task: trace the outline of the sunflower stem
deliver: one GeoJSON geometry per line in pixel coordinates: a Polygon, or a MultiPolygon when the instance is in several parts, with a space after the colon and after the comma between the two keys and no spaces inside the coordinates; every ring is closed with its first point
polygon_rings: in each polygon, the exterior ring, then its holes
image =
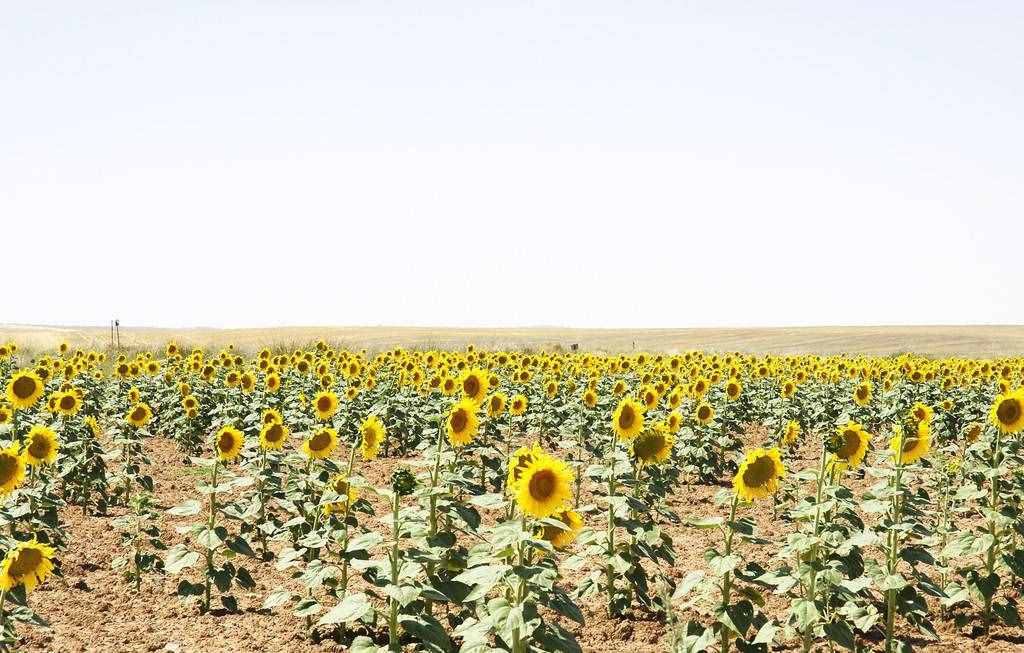
{"type": "MultiPolygon", "coordinates": [[[[887,574],[891,577],[895,572],[898,564],[899,544],[899,535],[898,528],[901,521],[902,499],[902,477],[903,465],[901,452],[897,451],[894,456],[895,462],[895,471],[893,479],[892,514],[888,537],[889,550],[887,557],[887,574]]],[[[896,605],[896,590],[890,588],[886,593],[886,604],[885,645],[887,653],[891,653],[895,648],[894,632],[896,605]]]]}
{"type": "MultiPolygon", "coordinates": [[[[208,522],[208,529],[212,535],[216,522],[216,496],[217,476],[219,465],[219,458],[215,460],[211,475],[210,508],[208,522]]],[[[213,567],[213,560],[214,550],[208,547],[206,554],[206,569],[204,593],[204,612],[209,612],[211,604],[211,585],[214,568],[213,567]]]]}
{"type": "Polygon", "coordinates": [[[616,526],[614,499],[616,490],[615,461],[614,455],[616,434],[613,429],[610,433],[607,458],[608,488],[607,550],[606,554],[607,558],[605,570],[606,578],[606,588],[608,596],[607,606],[609,616],[615,616],[615,596],[616,592],[614,568],[612,564],[612,559],[616,554],[615,532],[616,526]]]}
{"type": "MultiPolygon", "coordinates": [[[[731,555],[733,536],[735,531],[733,526],[739,500],[739,496],[735,494],[731,505],[730,514],[726,527],[726,531],[724,553],[724,557],[727,558],[731,555]]],[[[732,582],[731,573],[727,571],[723,574],[722,589],[722,609],[724,613],[729,607],[731,596],[732,582]]],[[[721,635],[721,653],[728,653],[730,645],[730,633],[728,627],[722,624],[721,635]]]]}
{"type": "MultiPolygon", "coordinates": [[[[993,476],[991,482],[989,505],[989,522],[988,529],[992,538],[992,542],[987,553],[985,567],[987,576],[991,577],[995,569],[995,565],[1000,544],[999,538],[1000,534],[996,521],[996,517],[999,511],[1000,493],[1000,479],[997,470],[1002,461],[1002,431],[997,427],[992,457],[993,476]]],[[[984,597],[983,624],[984,632],[988,634],[991,624],[992,595],[984,597]]]]}
{"type": "MultiPolygon", "coordinates": [[[[817,593],[817,571],[819,548],[817,540],[820,533],[822,492],[825,481],[827,458],[827,448],[823,440],[816,485],[815,514],[813,529],[815,542],[812,546],[811,566],[807,592],[809,601],[815,602],[817,593]]],[[[803,651],[807,653],[812,649],[814,629],[813,625],[808,625],[803,635],[803,651]]]]}

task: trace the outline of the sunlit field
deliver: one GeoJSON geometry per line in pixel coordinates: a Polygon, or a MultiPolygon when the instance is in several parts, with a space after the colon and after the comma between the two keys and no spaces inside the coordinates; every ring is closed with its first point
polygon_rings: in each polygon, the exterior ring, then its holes
{"type": "Polygon", "coordinates": [[[897,353],[914,328],[883,341],[836,329],[750,332],[738,346],[739,330],[704,331],[700,350],[689,332],[510,331],[486,333],[450,332],[324,333],[298,330],[229,342],[214,333],[124,332],[120,354],[103,330],[40,331],[0,345],[0,533],[0,615],[5,643],[24,650],[569,651],[695,651],[983,649],[1016,650],[1024,641],[1018,603],[1024,572],[1020,431],[1024,431],[1024,358],[1014,357],[1021,330],[978,327],[972,332],[917,331],[925,353],[897,353]]]}

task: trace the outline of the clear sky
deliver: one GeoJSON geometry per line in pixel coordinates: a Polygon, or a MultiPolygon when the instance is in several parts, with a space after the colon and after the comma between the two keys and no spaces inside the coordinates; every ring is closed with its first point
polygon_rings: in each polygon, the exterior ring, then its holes
{"type": "Polygon", "coordinates": [[[1024,227],[1024,2],[519,2],[507,4],[416,2],[143,2],[9,2],[0,20],[0,322],[103,324],[116,314],[127,325],[177,326],[336,325],[539,325],[640,327],[978,323],[1024,323],[1021,256],[1024,227]]]}

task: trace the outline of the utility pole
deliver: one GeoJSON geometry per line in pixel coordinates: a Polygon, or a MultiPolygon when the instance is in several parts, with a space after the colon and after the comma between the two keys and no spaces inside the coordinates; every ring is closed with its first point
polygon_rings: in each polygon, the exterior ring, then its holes
{"type": "Polygon", "coordinates": [[[120,350],[119,324],[119,319],[115,319],[114,321],[116,337],[116,345],[118,350],[120,350]]]}

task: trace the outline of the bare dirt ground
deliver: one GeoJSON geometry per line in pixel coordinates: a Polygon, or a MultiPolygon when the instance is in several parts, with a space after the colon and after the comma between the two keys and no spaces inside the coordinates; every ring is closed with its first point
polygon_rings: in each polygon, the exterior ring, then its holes
{"type": "MultiPolygon", "coordinates": [[[[139,594],[111,566],[111,559],[120,553],[118,535],[109,522],[124,509],[112,509],[109,516],[84,516],[76,506],[64,509],[63,518],[69,525],[70,548],[61,555],[63,578],[53,577],[30,596],[33,606],[51,625],[50,629],[21,626],[24,651],[343,651],[346,645],[330,640],[315,642],[308,638],[302,620],[283,607],[270,612],[260,610],[265,597],[280,585],[299,592],[301,586],[271,564],[246,563],[258,585],[253,592],[237,592],[240,612],[201,614],[195,603],[185,604],[174,594],[178,577],[146,574],[139,594]]],[[[586,624],[562,623],[575,634],[584,651],[650,653],[667,651],[666,630],[662,621],[636,612],[628,619],[610,619],[603,611],[603,596],[580,601],[586,624]]],[[[174,441],[155,437],[146,443],[152,462],[148,470],[155,480],[157,504],[164,509],[196,497],[196,469],[185,467],[174,441]]],[[[943,641],[935,642],[912,636],[916,649],[936,652],[954,647],[963,651],[1002,652],[1024,650],[1024,629],[997,628],[990,638],[972,638],[956,632],[950,622],[936,622],[943,641]]],[[[670,573],[678,580],[694,569],[705,569],[703,551],[710,546],[720,545],[718,532],[671,524],[666,529],[674,542],[677,560],[670,573]]],[[[712,500],[720,485],[685,485],[669,499],[669,506],[683,519],[721,514],[712,500]]],[[[750,510],[760,532],[774,539],[784,535],[779,529],[786,529],[767,503],[750,510]]],[[[362,466],[361,473],[375,485],[385,485],[392,469],[402,461],[382,458],[362,466]]],[[[181,541],[174,529],[188,520],[165,515],[161,528],[169,546],[181,541]]],[[[794,469],[813,466],[818,453],[806,448],[797,450],[791,464],[794,469]]],[[[769,549],[743,551],[747,559],[769,565],[769,549]]],[[[785,612],[786,600],[769,595],[768,612],[777,616],[785,612]]],[[[584,577],[590,569],[584,568],[565,580],[569,588],[584,577]]],[[[368,526],[387,533],[387,526],[374,516],[368,526]]],[[[385,516],[388,511],[382,504],[375,513],[385,516]]],[[[495,515],[484,515],[485,522],[494,521],[495,515]]]]}
{"type": "MultiPolygon", "coordinates": [[[[399,346],[421,348],[455,348],[472,344],[485,348],[568,348],[575,343],[584,351],[616,352],[645,351],[673,353],[692,349],[757,353],[796,354],[800,353],[885,355],[911,351],[920,355],[987,357],[1024,354],[1024,326],[897,326],[839,327],[649,329],[579,329],[548,327],[522,328],[366,327],[293,327],[242,329],[167,329],[121,327],[121,346],[146,349],[161,348],[171,339],[185,346],[223,347],[232,344],[249,352],[264,346],[298,347],[322,338],[339,346],[374,351],[399,346]]],[[[64,340],[79,348],[106,349],[111,345],[108,328],[0,325],[0,341],[12,340],[31,351],[53,350],[64,340]]]]}

